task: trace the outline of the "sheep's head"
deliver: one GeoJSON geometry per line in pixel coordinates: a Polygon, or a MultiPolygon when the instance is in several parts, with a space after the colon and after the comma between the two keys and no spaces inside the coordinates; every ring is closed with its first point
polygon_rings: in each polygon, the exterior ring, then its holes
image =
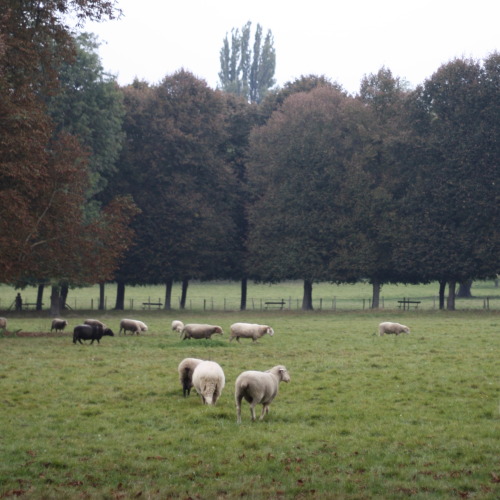
{"type": "Polygon", "coordinates": [[[219,326],[215,326],[214,329],[213,333],[214,333],[218,334],[223,335],[223,331],[221,327],[219,326]]]}
{"type": "Polygon", "coordinates": [[[282,366],[279,366],[278,373],[279,373],[280,381],[286,382],[286,383],[290,382],[291,379],[286,367],[282,366]]]}
{"type": "Polygon", "coordinates": [[[271,336],[275,335],[274,334],[274,332],[273,328],[272,328],[268,326],[264,327],[266,328],[265,333],[266,333],[271,336]]]}

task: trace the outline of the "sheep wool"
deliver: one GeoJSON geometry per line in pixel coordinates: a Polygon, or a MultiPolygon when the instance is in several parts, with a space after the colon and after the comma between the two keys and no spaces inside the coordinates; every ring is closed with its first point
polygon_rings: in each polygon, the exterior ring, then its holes
{"type": "Polygon", "coordinates": [[[59,318],[55,318],[52,320],[51,329],[51,333],[54,329],[55,330],[57,334],[58,331],[63,331],[68,324],[69,323],[65,320],[59,318]]]}
{"type": "Polygon", "coordinates": [[[237,411],[237,423],[241,423],[241,403],[244,398],[250,405],[250,409],[252,421],[256,420],[255,407],[258,403],[263,405],[260,420],[263,420],[264,416],[269,412],[269,407],[272,402],[278,393],[280,382],[288,383],[291,379],[286,367],[282,365],[278,365],[265,372],[259,371],[246,371],[240,374],[236,380],[235,385],[235,399],[237,411]]]}
{"type": "Polygon", "coordinates": [[[225,385],[225,378],[224,373],[220,365],[213,361],[203,361],[195,367],[192,378],[193,386],[202,399],[203,404],[215,405],[220,396],[225,385]]]}
{"type": "Polygon", "coordinates": [[[179,379],[183,389],[183,396],[186,397],[190,395],[190,391],[193,386],[192,377],[194,370],[203,360],[196,358],[184,358],[180,363],[178,367],[179,379]]]}
{"type": "Polygon", "coordinates": [[[173,320],[171,325],[172,329],[172,331],[176,331],[181,334],[184,327],[184,323],[182,321],[178,320],[173,320]]]}
{"type": "Polygon", "coordinates": [[[0,329],[6,329],[7,327],[7,319],[3,317],[0,317],[0,329]]]}
{"type": "Polygon", "coordinates": [[[120,324],[119,335],[123,332],[125,335],[127,331],[132,331],[130,332],[135,333],[138,335],[142,330],[142,328],[139,321],[131,319],[121,319],[120,324]]]}
{"type": "Polygon", "coordinates": [[[385,334],[393,334],[398,335],[401,333],[410,333],[410,329],[406,326],[399,323],[391,322],[383,322],[379,324],[379,336],[383,336],[385,334]]]}
{"type": "Polygon", "coordinates": [[[268,335],[273,336],[275,331],[268,325],[264,325],[245,323],[235,323],[230,326],[230,341],[232,341],[235,337],[238,343],[240,338],[252,338],[253,342],[257,342],[258,339],[267,333],[268,335]]]}
{"type": "Polygon", "coordinates": [[[186,339],[210,339],[213,334],[223,335],[223,331],[221,327],[216,325],[202,324],[186,324],[182,331],[183,340],[186,339]]]}

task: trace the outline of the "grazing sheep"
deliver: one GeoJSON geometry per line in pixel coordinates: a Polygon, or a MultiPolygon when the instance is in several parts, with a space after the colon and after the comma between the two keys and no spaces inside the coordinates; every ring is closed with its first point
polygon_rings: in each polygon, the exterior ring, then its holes
{"type": "Polygon", "coordinates": [[[139,321],[131,319],[122,319],[120,322],[120,326],[119,335],[121,334],[123,329],[124,336],[125,335],[127,331],[131,331],[133,333],[139,334],[142,330],[142,328],[139,321]]]}
{"type": "Polygon", "coordinates": [[[390,322],[383,322],[379,324],[379,336],[386,334],[393,334],[398,335],[401,333],[410,333],[410,329],[406,326],[398,323],[390,322]]]}
{"type": "Polygon", "coordinates": [[[91,340],[92,345],[96,339],[100,344],[100,339],[104,336],[115,336],[111,329],[107,328],[103,328],[98,325],[94,325],[94,326],[82,324],[83,325],[77,325],[74,329],[73,339],[73,343],[76,344],[77,340],[81,344],[83,344],[82,340],[91,340]]]}
{"type": "Polygon", "coordinates": [[[220,326],[205,324],[188,324],[184,326],[182,332],[183,340],[188,339],[210,339],[213,334],[218,334],[223,335],[223,331],[220,326]]]}
{"type": "Polygon", "coordinates": [[[178,320],[173,320],[172,323],[172,331],[176,331],[180,333],[181,334],[184,327],[184,323],[182,321],[178,320]]]}
{"type": "Polygon", "coordinates": [[[52,321],[50,333],[51,332],[55,329],[56,333],[59,331],[63,331],[68,324],[69,323],[65,320],[57,318],[53,319],[52,321]]]}
{"type": "Polygon", "coordinates": [[[190,391],[193,386],[192,379],[193,372],[197,365],[201,363],[203,360],[195,358],[186,358],[182,360],[178,367],[179,379],[183,388],[183,396],[186,397],[190,395],[190,391]]]}
{"type": "Polygon", "coordinates": [[[136,320],[140,327],[140,330],[143,331],[147,331],[148,329],[147,325],[141,321],[137,320],[136,320]]]}
{"type": "Polygon", "coordinates": [[[96,319],[86,319],[84,322],[84,324],[88,325],[93,326],[97,325],[102,327],[103,329],[106,328],[106,325],[100,321],[96,319]]]}
{"type": "Polygon", "coordinates": [[[241,402],[243,398],[250,403],[250,410],[253,422],[256,418],[255,413],[255,407],[258,403],[263,405],[262,412],[260,418],[261,421],[269,411],[269,406],[278,393],[279,385],[281,381],[288,383],[291,379],[289,374],[285,366],[278,365],[265,372],[259,371],[245,371],[238,376],[235,383],[235,397],[237,412],[237,423],[241,423],[241,402]]]}
{"type": "Polygon", "coordinates": [[[262,337],[266,333],[273,337],[274,331],[270,326],[264,325],[244,323],[233,323],[230,328],[231,332],[230,341],[234,338],[239,342],[239,338],[252,338],[255,343],[258,338],[262,337]]]}
{"type": "Polygon", "coordinates": [[[7,319],[3,317],[0,317],[0,329],[7,329],[7,319]]]}
{"type": "Polygon", "coordinates": [[[224,373],[219,364],[213,361],[203,361],[194,368],[192,379],[192,383],[198,394],[201,396],[203,404],[215,405],[222,392],[225,384],[225,378],[224,373]]]}

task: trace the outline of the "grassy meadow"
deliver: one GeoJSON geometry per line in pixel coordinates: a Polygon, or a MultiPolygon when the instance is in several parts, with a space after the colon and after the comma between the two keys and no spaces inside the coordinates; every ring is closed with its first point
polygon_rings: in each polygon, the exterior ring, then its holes
{"type": "MultiPolygon", "coordinates": [[[[313,305],[316,310],[335,311],[340,310],[358,311],[371,308],[372,286],[364,281],[354,284],[344,284],[316,283],[313,287],[313,305]]],[[[206,282],[192,281],[188,288],[186,309],[194,311],[234,311],[240,308],[240,283],[233,281],[216,281],[206,282]]],[[[288,310],[301,310],[304,283],[298,280],[271,284],[249,282],[248,289],[247,310],[264,311],[266,301],[284,300],[288,310]]],[[[381,308],[392,309],[398,308],[398,300],[405,298],[422,301],[418,309],[429,310],[438,309],[438,283],[416,285],[386,284],[381,289],[381,308]]],[[[484,309],[486,299],[490,309],[500,310],[500,288],[491,280],[474,282],[472,289],[473,298],[462,299],[458,298],[456,302],[457,309],[484,309]]],[[[142,311],[142,302],[164,302],[165,286],[127,286],[125,296],[125,309],[142,311]]],[[[97,310],[99,291],[98,285],[90,287],[71,289],[68,295],[67,303],[74,310],[97,310]]],[[[32,304],[31,311],[37,296],[37,287],[29,287],[19,290],[6,285],[0,285],[0,311],[12,310],[16,292],[20,292],[25,302],[32,304]]],[[[116,284],[107,284],[105,290],[106,309],[113,309],[116,301],[116,284]]],[[[175,282],[172,295],[172,307],[178,310],[181,294],[181,284],[175,282]]],[[[50,289],[46,287],[43,298],[44,310],[48,310],[50,303],[50,289]]]]}
{"type": "MultiPolygon", "coordinates": [[[[273,499],[359,499],[500,498],[500,313],[493,311],[392,311],[326,312],[257,312],[144,311],[135,315],[150,326],[146,335],[104,337],[99,345],[73,345],[71,338],[72,327],[87,317],[79,312],[68,313],[69,331],[61,335],[27,337],[1,333],[0,390],[3,410],[0,414],[0,498],[86,498],[273,499]],[[277,364],[287,365],[292,382],[282,385],[265,421],[251,422],[248,403],[242,407],[242,424],[237,426],[233,383],[240,372],[249,369],[265,370],[277,364]],[[216,407],[203,406],[195,392],[183,399],[176,366],[185,356],[216,360],[226,374],[226,386],[216,407]],[[178,334],[170,331],[171,319],[219,324],[226,334],[209,340],[180,340],[178,334]],[[228,342],[229,325],[236,320],[272,324],[275,336],[264,336],[257,344],[228,342]],[[374,333],[380,320],[401,321],[413,330],[409,335],[379,337],[374,333]]],[[[15,317],[16,328],[26,332],[47,332],[48,316],[32,314],[15,317]]],[[[120,312],[111,311],[99,315],[117,334],[120,312]]]]}

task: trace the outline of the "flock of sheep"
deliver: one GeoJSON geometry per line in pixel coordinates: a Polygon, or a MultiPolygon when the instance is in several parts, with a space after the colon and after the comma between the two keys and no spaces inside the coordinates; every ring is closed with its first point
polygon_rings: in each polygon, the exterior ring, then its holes
{"type": "MultiPolygon", "coordinates": [[[[252,421],[256,421],[255,406],[262,404],[261,421],[269,411],[269,407],[278,393],[280,382],[288,383],[291,379],[286,367],[282,365],[278,365],[266,371],[244,371],[237,378],[235,382],[235,400],[237,412],[237,422],[241,424],[241,404],[243,400],[249,402],[252,421]]],[[[184,397],[189,396],[192,386],[200,396],[203,404],[215,405],[220,396],[225,385],[225,376],[222,368],[217,362],[190,357],[182,360],[178,366],[179,379],[182,387],[184,397]]],[[[92,344],[96,339],[99,344],[102,336],[114,336],[112,330],[99,320],[93,319],[88,319],[73,328],[73,343],[82,343],[82,340],[90,340],[92,344]]],[[[210,339],[213,334],[224,335],[221,326],[206,324],[185,324],[181,321],[175,319],[171,325],[173,331],[177,331],[182,339],[210,339]]],[[[255,342],[265,334],[274,335],[274,330],[270,326],[238,322],[231,325],[229,342],[235,339],[240,343],[240,338],[248,338],[255,342]]],[[[148,330],[147,325],[141,321],[130,319],[121,319],[119,333],[125,334],[129,331],[136,335],[148,330]]],[[[393,334],[410,333],[410,329],[404,325],[392,322],[381,322],[378,331],[379,336],[386,334],[393,334]]],[[[62,332],[69,323],[65,320],[56,318],[52,320],[51,331],[62,332]]],[[[7,323],[6,318],[0,318],[0,329],[7,329],[7,323]]]]}
{"type": "MultiPolygon", "coordinates": [[[[244,371],[237,378],[235,384],[235,397],[237,412],[237,422],[241,424],[241,403],[244,398],[250,405],[252,421],[256,421],[255,405],[262,404],[262,412],[260,417],[261,421],[269,411],[269,407],[278,393],[279,383],[284,382],[288,383],[291,379],[285,366],[279,365],[265,371],[244,371]]],[[[183,395],[187,398],[193,386],[201,397],[203,404],[215,405],[225,385],[225,376],[222,368],[217,362],[213,361],[194,358],[185,358],[178,366],[179,379],[183,389],[183,395]]]]}

